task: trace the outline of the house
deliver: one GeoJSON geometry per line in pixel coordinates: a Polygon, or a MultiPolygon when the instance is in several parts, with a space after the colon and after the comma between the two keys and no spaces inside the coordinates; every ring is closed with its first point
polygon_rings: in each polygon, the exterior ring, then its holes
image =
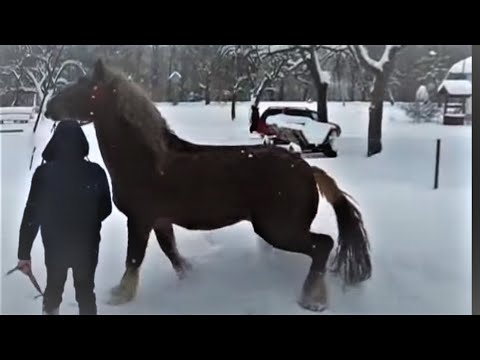
{"type": "Polygon", "coordinates": [[[472,121],[472,57],[469,57],[458,62],[451,67],[445,79],[438,88],[438,93],[442,98],[444,106],[444,125],[463,125],[472,121]]]}

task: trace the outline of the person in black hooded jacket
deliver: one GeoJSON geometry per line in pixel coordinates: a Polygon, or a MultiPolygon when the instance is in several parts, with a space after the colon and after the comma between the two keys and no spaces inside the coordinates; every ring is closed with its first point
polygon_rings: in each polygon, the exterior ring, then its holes
{"type": "Polygon", "coordinates": [[[97,164],[85,160],[89,152],[89,144],[79,124],[74,121],[64,121],[59,123],[51,139],[42,154],[44,163],[35,170],[20,229],[18,253],[18,269],[27,274],[31,268],[31,259],[30,255],[33,243],[40,229],[44,247],[47,282],[43,300],[43,314],[50,315],[58,314],[68,270],[72,269],[75,291],[80,315],[96,315],[97,311],[94,280],[101,237],[100,232],[103,221],[111,214],[112,208],[109,184],[105,171],[97,164]]]}

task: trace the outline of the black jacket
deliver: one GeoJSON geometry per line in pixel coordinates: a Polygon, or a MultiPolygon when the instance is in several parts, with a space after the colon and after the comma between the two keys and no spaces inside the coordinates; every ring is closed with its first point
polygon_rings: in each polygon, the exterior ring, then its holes
{"type": "Polygon", "coordinates": [[[45,163],[38,167],[33,176],[29,195],[21,224],[18,254],[18,259],[29,260],[33,242],[40,228],[44,245],[46,262],[61,262],[66,264],[98,252],[100,237],[101,223],[111,214],[112,208],[109,184],[105,171],[97,164],[84,160],[89,151],[88,142],[79,124],[73,121],[66,121],[60,123],[42,155],[45,163]]]}

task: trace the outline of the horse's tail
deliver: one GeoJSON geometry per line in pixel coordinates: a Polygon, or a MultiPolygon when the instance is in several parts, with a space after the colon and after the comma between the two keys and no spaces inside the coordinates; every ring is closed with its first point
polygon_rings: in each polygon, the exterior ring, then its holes
{"type": "Polygon", "coordinates": [[[314,176],[316,182],[320,193],[332,206],[335,212],[337,219],[339,235],[338,246],[337,251],[333,260],[333,271],[341,275],[347,285],[353,285],[368,280],[371,276],[372,267],[369,252],[369,242],[360,211],[352,202],[352,198],[338,187],[334,179],[321,169],[316,167],[312,167],[314,176]]]}

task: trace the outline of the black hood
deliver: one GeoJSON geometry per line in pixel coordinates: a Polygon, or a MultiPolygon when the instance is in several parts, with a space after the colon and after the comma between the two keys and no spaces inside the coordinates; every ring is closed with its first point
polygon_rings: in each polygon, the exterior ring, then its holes
{"type": "Polygon", "coordinates": [[[81,127],[76,121],[61,121],[57,126],[51,139],[43,151],[42,156],[45,161],[64,160],[82,159],[89,155],[89,144],[81,127]]]}

